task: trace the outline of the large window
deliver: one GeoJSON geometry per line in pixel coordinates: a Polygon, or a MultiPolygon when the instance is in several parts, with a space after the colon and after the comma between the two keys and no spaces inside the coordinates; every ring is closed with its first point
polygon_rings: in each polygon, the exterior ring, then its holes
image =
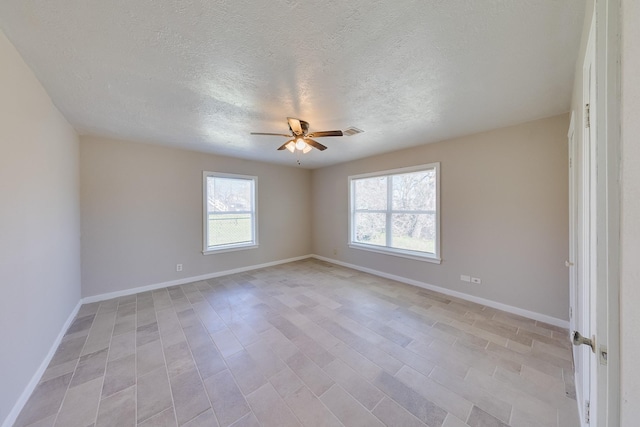
{"type": "Polygon", "coordinates": [[[420,166],[349,177],[350,191],[350,247],[368,250],[435,262],[440,262],[439,209],[439,162],[420,166]]]}
{"type": "Polygon", "coordinates": [[[204,245],[203,254],[232,250],[245,249],[257,246],[256,207],[256,193],[257,177],[209,172],[203,172],[204,210],[204,245]]]}

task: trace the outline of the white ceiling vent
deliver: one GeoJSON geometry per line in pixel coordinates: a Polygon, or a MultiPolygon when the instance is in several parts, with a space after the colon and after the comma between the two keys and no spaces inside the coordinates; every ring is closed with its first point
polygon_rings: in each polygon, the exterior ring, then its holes
{"type": "Polygon", "coordinates": [[[364,132],[364,131],[355,127],[349,127],[343,131],[343,134],[347,136],[351,136],[364,132]]]}

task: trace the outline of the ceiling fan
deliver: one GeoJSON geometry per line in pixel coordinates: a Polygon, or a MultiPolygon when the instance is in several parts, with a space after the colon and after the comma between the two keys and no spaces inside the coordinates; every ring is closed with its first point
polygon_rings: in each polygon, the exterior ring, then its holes
{"type": "Polygon", "coordinates": [[[307,153],[314,148],[322,151],[328,148],[327,147],[311,138],[344,136],[342,130],[322,131],[309,133],[309,123],[299,119],[288,117],[287,120],[291,134],[271,133],[252,132],[251,135],[261,135],[282,136],[292,138],[279,147],[278,150],[282,150],[287,149],[293,153],[297,150],[307,153]]]}

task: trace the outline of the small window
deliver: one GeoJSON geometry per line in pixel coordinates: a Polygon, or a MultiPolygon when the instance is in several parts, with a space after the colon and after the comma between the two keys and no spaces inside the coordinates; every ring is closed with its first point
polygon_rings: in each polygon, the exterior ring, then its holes
{"type": "Polygon", "coordinates": [[[439,162],[425,165],[349,177],[350,191],[350,247],[440,263],[439,208],[439,162]]]}
{"type": "Polygon", "coordinates": [[[204,254],[217,253],[225,251],[245,249],[257,247],[256,206],[256,193],[257,177],[209,172],[203,172],[204,212],[204,254]]]}

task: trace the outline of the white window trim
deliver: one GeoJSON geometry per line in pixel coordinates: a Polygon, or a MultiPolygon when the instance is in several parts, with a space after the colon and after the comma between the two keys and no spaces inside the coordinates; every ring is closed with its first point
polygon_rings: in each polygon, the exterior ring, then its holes
{"type": "MultiPolygon", "coordinates": [[[[259,247],[258,238],[258,207],[256,202],[258,189],[258,176],[214,172],[208,171],[203,171],[203,178],[202,182],[203,188],[203,227],[202,231],[203,239],[203,255],[207,255],[251,249],[259,247]],[[252,241],[248,242],[238,243],[223,245],[213,248],[208,246],[208,221],[207,198],[207,177],[224,178],[230,178],[252,180],[253,184],[252,200],[253,212],[252,241]]],[[[238,213],[251,213],[251,211],[243,212],[238,213]]]]}
{"type": "MultiPolygon", "coordinates": [[[[431,163],[409,167],[348,176],[349,200],[349,209],[348,228],[349,232],[348,245],[351,248],[416,260],[440,264],[442,260],[440,254],[440,242],[441,240],[440,229],[440,162],[431,163]],[[371,245],[355,241],[354,234],[355,230],[353,229],[355,210],[353,194],[354,194],[354,180],[379,176],[387,176],[428,170],[434,168],[436,176],[436,193],[435,220],[436,236],[433,254],[425,252],[407,250],[376,245],[371,245]]],[[[421,211],[410,211],[413,213],[421,213],[421,211]]],[[[424,211],[423,213],[432,212],[430,211],[424,211]]],[[[391,227],[388,223],[386,227],[391,227]]]]}

